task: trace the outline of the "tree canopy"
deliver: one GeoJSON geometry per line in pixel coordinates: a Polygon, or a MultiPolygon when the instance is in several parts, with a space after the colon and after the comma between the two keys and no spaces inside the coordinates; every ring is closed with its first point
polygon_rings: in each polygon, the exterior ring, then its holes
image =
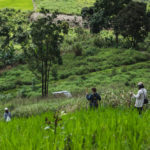
{"type": "Polygon", "coordinates": [[[150,30],[149,14],[146,10],[146,5],[145,3],[135,2],[130,2],[128,6],[121,10],[117,16],[116,20],[117,24],[117,28],[114,29],[126,38],[128,38],[132,43],[134,48],[136,46],[138,42],[142,42],[148,34],[149,28],[150,30]]]}

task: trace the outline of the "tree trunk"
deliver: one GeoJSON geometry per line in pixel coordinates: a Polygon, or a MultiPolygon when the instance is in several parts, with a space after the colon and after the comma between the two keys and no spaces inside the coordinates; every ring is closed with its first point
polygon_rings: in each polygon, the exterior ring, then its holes
{"type": "Polygon", "coordinates": [[[116,31],[115,35],[116,39],[116,47],[118,48],[119,39],[118,38],[119,35],[116,31]]]}
{"type": "Polygon", "coordinates": [[[45,62],[45,96],[48,96],[47,91],[47,59],[45,62]]]}
{"type": "Polygon", "coordinates": [[[44,65],[42,60],[42,97],[44,97],[44,65]]]}
{"type": "Polygon", "coordinates": [[[47,76],[47,96],[48,94],[48,90],[49,84],[48,86],[49,80],[49,76],[50,68],[50,64],[48,65],[47,76]]]}

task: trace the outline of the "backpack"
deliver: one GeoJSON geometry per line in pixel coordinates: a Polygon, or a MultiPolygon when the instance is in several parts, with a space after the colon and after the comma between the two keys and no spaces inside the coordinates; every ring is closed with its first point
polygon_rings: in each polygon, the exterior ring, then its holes
{"type": "Polygon", "coordinates": [[[148,104],[148,100],[145,95],[143,90],[144,98],[144,104],[148,104]]]}

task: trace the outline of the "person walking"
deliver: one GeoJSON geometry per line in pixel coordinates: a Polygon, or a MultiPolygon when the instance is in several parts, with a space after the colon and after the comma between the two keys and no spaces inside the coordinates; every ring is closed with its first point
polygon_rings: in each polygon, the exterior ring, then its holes
{"type": "Polygon", "coordinates": [[[143,107],[144,103],[144,101],[147,97],[147,91],[144,87],[144,84],[141,82],[139,82],[138,85],[138,89],[139,89],[137,94],[136,95],[133,93],[132,92],[132,97],[135,98],[136,98],[135,104],[135,108],[138,110],[139,114],[142,114],[143,107]]]}
{"type": "Polygon", "coordinates": [[[91,91],[92,89],[92,94],[88,94],[88,90],[86,93],[86,97],[87,99],[90,103],[90,108],[98,108],[98,101],[101,101],[101,97],[97,92],[96,88],[92,88],[91,91]]]}
{"type": "Polygon", "coordinates": [[[6,122],[12,121],[11,120],[11,114],[8,109],[9,108],[5,108],[4,119],[6,122]]]}

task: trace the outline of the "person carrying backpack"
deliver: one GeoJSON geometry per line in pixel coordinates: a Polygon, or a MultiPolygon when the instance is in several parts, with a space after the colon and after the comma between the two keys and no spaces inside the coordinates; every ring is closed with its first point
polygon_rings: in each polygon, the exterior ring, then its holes
{"type": "Polygon", "coordinates": [[[144,84],[141,82],[139,82],[138,85],[138,89],[139,89],[137,94],[136,95],[132,93],[131,94],[133,98],[136,98],[135,104],[135,108],[138,110],[139,114],[141,114],[143,109],[143,105],[148,103],[147,95],[147,91],[144,87],[144,84]]]}
{"type": "Polygon", "coordinates": [[[96,88],[92,88],[91,91],[92,89],[92,94],[88,94],[88,92],[87,90],[86,97],[87,99],[90,103],[90,108],[98,108],[98,101],[102,100],[101,99],[101,97],[97,92],[96,88]]]}

